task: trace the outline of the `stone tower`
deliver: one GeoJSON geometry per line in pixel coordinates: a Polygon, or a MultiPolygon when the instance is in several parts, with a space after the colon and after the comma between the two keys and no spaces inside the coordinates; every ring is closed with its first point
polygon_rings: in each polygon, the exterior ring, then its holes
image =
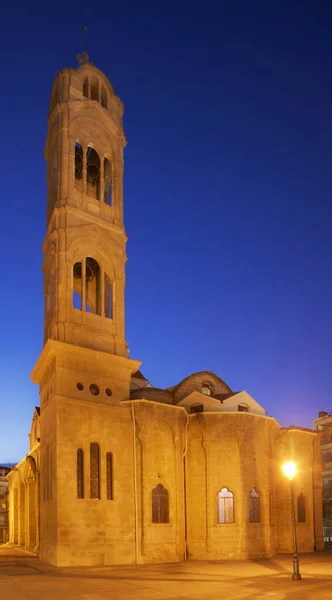
{"type": "Polygon", "coordinates": [[[44,322],[44,347],[32,373],[32,380],[40,385],[41,487],[41,557],[54,564],[64,564],[74,545],[71,536],[77,525],[77,506],[71,515],[69,498],[76,497],[76,490],[69,493],[70,481],[76,471],[76,452],[98,437],[99,449],[110,432],[102,432],[105,422],[121,401],[129,398],[130,378],[139,366],[138,361],[129,360],[124,329],[124,302],[126,247],[126,235],[123,223],[123,149],[126,142],[122,125],[123,105],[106,76],[84,57],[84,62],[76,69],[64,69],[55,78],[52,89],[48,121],[48,132],[45,150],[48,189],[46,234],[43,246],[44,258],[43,264],[45,305],[44,322]]]}

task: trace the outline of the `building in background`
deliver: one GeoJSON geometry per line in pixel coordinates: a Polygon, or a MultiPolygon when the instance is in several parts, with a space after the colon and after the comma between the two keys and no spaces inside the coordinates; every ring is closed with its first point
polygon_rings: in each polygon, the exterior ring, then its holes
{"type": "Polygon", "coordinates": [[[8,518],[8,481],[7,476],[11,469],[7,466],[0,465],[0,544],[6,543],[9,539],[8,518]]]}
{"type": "Polygon", "coordinates": [[[320,411],[318,414],[318,418],[314,420],[314,429],[323,433],[320,440],[321,448],[322,470],[323,492],[323,521],[324,539],[326,543],[330,544],[332,541],[332,412],[320,411]]]}
{"type": "MultiPolygon", "coordinates": [[[[38,552],[41,559],[57,566],[123,564],[181,561],[185,558],[212,560],[261,557],[292,551],[292,518],[289,483],[281,473],[282,462],[294,459],[299,472],[294,482],[299,551],[306,552],[322,549],[322,492],[319,437],[315,431],[295,427],[283,428],[245,391],[235,392],[217,375],[207,370],[192,374],[168,389],[155,389],[139,370],[141,362],[129,358],[124,327],[126,243],[127,239],[123,221],[123,150],[126,144],[122,123],[123,105],[106,76],[83,55],[78,69],[64,69],[55,77],[51,95],[45,156],[47,164],[47,224],[44,245],[44,345],[31,377],[40,387],[40,410],[35,408],[30,435],[30,451],[10,474],[10,542],[38,552]]],[[[159,350],[162,361],[162,339],[159,350]]]]}

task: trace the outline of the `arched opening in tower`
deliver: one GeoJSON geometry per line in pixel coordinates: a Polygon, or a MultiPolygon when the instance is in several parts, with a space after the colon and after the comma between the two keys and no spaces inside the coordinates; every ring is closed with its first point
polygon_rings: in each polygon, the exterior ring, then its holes
{"type": "Polygon", "coordinates": [[[99,90],[98,81],[96,78],[92,78],[91,80],[90,89],[90,96],[91,100],[94,100],[99,101],[99,90]]]}
{"type": "Polygon", "coordinates": [[[88,147],[87,152],[87,164],[86,168],[87,172],[87,194],[92,197],[98,200],[100,199],[100,160],[98,154],[92,147],[88,147]]]}
{"type": "Polygon", "coordinates": [[[82,262],[75,263],[73,267],[73,294],[72,298],[73,308],[87,312],[100,315],[101,313],[101,297],[100,274],[100,268],[98,262],[91,257],[87,257],[85,261],[85,277],[83,282],[82,273],[82,262]]]}

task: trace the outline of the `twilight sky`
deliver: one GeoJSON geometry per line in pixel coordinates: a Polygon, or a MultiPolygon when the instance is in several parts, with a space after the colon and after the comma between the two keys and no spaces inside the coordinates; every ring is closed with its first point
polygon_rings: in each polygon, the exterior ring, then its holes
{"type": "Polygon", "coordinates": [[[60,0],[55,4],[21,1],[5,4],[1,11],[0,46],[2,59],[1,114],[2,227],[0,240],[2,282],[0,462],[20,460],[28,450],[28,435],[34,405],[39,404],[38,388],[28,378],[42,346],[43,327],[42,244],[45,231],[46,197],[44,146],[46,137],[48,102],[53,78],[63,67],[76,67],[75,55],[83,50],[82,24],[88,22],[88,49],[91,61],[106,73],[125,105],[124,128],[129,143],[125,150],[125,224],[129,235],[126,296],[126,333],[131,357],[143,360],[142,370],[155,387],[171,386],[193,372],[208,369],[221,376],[233,390],[246,390],[284,426],[291,424],[310,427],[319,410],[332,410],[332,277],[331,194],[332,130],[332,6],[330,1],[267,0],[157,0],[85,3],[80,0],[60,0]]]}

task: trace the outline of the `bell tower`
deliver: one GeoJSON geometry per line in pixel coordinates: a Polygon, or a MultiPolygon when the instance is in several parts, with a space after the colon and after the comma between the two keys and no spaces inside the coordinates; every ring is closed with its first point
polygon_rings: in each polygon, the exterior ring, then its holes
{"type": "Polygon", "coordinates": [[[121,356],[128,356],[124,330],[124,289],[125,285],[126,237],[123,221],[123,149],[126,143],[122,124],[123,106],[105,75],[88,62],[84,62],[77,70],[65,69],[56,76],[52,88],[45,155],[47,166],[48,199],[47,204],[47,229],[43,249],[44,292],[45,298],[44,343],[49,339],[112,353],[121,356]]]}
{"type": "MultiPolygon", "coordinates": [[[[78,544],[77,519],[84,523],[85,504],[78,501],[82,498],[105,500],[104,491],[106,484],[103,479],[106,467],[103,462],[112,437],[124,419],[130,437],[131,415],[120,403],[129,399],[131,375],[139,368],[140,362],[129,359],[124,328],[124,300],[126,249],[126,235],[123,222],[123,150],[126,143],[122,125],[123,105],[106,76],[92,64],[85,53],[77,69],[64,68],[54,79],[50,102],[45,157],[47,165],[47,220],[43,261],[45,306],[44,315],[44,346],[30,377],[40,387],[40,557],[53,564],[69,564],[72,556],[86,546],[82,537],[78,544]],[[83,473],[80,490],[76,489],[75,474],[80,467],[83,473]],[[101,473],[97,488],[92,486],[96,472],[101,473]]],[[[96,528],[105,507],[93,503],[93,518],[96,528]]],[[[94,544],[98,545],[98,530],[93,533],[94,544]]],[[[88,535],[82,524],[81,536],[88,535]]]]}

